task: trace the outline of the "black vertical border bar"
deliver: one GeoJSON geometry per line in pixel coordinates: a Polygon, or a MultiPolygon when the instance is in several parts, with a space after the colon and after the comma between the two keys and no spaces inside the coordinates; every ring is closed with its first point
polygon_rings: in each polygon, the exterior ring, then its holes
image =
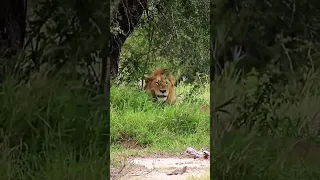
{"type": "Polygon", "coordinates": [[[105,4],[105,19],[104,17],[105,24],[106,25],[101,28],[103,30],[101,34],[103,40],[102,45],[102,59],[101,66],[100,93],[104,95],[106,99],[106,108],[105,106],[106,119],[107,123],[106,124],[106,154],[107,175],[106,179],[110,179],[110,90],[111,86],[110,81],[111,70],[110,65],[110,16],[110,1],[112,0],[106,0],[104,6],[105,4]]]}
{"type": "Polygon", "coordinates": [[[210,159],[210,179],[213,179],[213,170],[214,166],[212,164],[214,163],[213,159],[212,155],[213,157],[214,139],[214,111],[213,106],[214,108],[213,97],[213,88],[212,90],[214,80],[215,78],[215,66],[214,51],[213,53],[214,47],[214,21],[213,23],[214,17],[214,1],[216,0],[210,0],[210,26],[209,30],[210,36],[209,44],[210,54],[210,150],[211,154],[210,159]]]}
{"type": "Polygon", "coordinates": [[[107,129],[107,150],[106,150],[108,155],[107,156],[107,178],[110,179],[111,179],[110,174],[110,102],[110,93],[111,85],[110,81],[111,77],[111,69],[110,46],[111,46],[110,39],[111,35],[110,34],[110,1],[112,0],[107,0],[107,29],[106,33],[107,44],[107,48],[105,48],[107,52],[106,77],[106,83],[105,90],[107,106],[107,129]]]}

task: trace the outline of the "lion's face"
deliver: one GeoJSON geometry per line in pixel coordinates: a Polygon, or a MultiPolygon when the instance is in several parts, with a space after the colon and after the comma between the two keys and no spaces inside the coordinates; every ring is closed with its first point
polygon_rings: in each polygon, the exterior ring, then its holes
{"type": "Polygon", "coordinates": [[[155,97],[160,101],[166,101],[171,90],[173,85],[170,81],[170,80],[163,76],[158,76],[151,80],[150,85],[150,91],[154,93],[155,97]]]}
{"type": "Polygon", "coordinates": [[[145,89],[151,93],[154,99],[154,100],[163,101],[168,101],[166,102],[172,103],[174,102],[176,97],[175,97],[174,78],[172,74],[169,75],[169,77],[167,77],[161,72],[165,72],[161,70],[163,69],[159,69],[155,71],[154,72],[151,76],[146,79],[146,84],[145,89]]]}

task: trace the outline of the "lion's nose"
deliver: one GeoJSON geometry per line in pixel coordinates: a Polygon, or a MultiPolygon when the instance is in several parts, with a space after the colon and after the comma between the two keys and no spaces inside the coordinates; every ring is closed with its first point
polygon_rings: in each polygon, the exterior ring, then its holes
{"type": "Polygon", "coordinates": [[[161,93],[165,93],[167,91],[165,90],[160,90],[161,93]]]}

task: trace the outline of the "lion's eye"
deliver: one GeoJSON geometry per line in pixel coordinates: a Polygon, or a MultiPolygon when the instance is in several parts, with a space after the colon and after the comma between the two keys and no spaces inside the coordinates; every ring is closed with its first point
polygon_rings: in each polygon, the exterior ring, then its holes
{"type": "Polygon", "coordinates": [[[158,85],[160,83],[156,82],[154,82],[158,85]]]}

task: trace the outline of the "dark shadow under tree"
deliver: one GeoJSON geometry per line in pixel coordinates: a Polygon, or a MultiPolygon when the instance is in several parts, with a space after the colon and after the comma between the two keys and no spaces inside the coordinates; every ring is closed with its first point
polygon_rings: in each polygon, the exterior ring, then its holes
{"type": "Polygon", "coordinates": [[[27,4],[27,0],[3,0],[0,6],[0,57],[9,57],[15,54],[19,49],[23,47],[26,29],[26,22],[27,4]]]}

